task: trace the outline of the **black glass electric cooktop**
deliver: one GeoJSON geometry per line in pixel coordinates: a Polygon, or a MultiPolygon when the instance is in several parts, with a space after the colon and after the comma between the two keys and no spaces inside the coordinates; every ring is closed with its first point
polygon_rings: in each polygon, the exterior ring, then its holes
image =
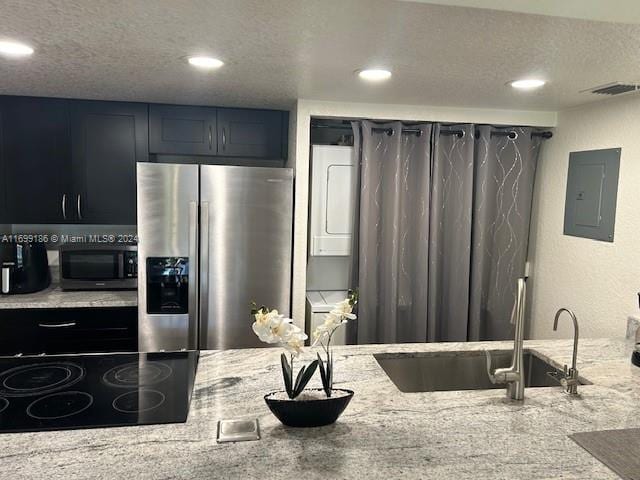
{"type": "Polygon", "coordinates": [[[8,357],[0,357],[0,432],[18,432],[185,422],[187,418],[198,360],[198,351],[184,351],[183,352],[135,353],[8,357]]]}

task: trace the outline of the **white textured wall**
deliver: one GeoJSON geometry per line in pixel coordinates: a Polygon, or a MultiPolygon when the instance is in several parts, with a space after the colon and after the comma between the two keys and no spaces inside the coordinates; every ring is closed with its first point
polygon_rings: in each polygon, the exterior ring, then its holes
{"type": "Polygon", "coordinates": [[[565,306],[575,310],[580,323],[581,336],[594,337],[624,336],[627,315],[638,312],[637,293],[640,289],[640,95],[631,95],[587,105],[559,113],[553,139],[547,141],[542,150],[536,182],[530,255],[532,263],[532,291],[530,337],[535,338],[572,337],[571,321],[567,318],[562,319],[558,333],[552,330],[553,317],[558,307],[565,306]],[[563,235],[564,210],[569,153],[575,151],[610,148],[622,147],[614,243],[609,243],[563,235]]]}
{"type": "Polygon", "coordinates": [[[312,116],[323,117],[364,118],[383,120],[429,121],[523,125],[550,127],[556,125],[556,113],[545,111],[526,111],[472,108],[455,108],[420,105],[404,105],[334,102],[299,99],[292,117],[290,139],[289,162],[295,169],[295,197],[292,298],[292,316],[294,323],[303,328],[305,323],[305,310],[307,259],[310,139],[310,120],[312,116]]]}

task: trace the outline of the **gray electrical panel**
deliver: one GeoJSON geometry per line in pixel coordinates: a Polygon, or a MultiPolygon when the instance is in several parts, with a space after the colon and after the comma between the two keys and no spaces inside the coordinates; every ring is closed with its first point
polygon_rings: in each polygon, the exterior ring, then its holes
{"type": "Polygon", "coordinates": [[[613,242],[614,234],[619,168],[621,148],[574,152],[570,152],[565,209],[564,226],[564,234],[604,241],[613,242]]]}

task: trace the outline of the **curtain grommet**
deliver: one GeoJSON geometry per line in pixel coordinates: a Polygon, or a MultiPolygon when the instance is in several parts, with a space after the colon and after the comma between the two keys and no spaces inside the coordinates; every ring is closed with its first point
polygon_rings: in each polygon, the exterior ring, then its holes
{"type": "Polygon", "coordinates": [[[508,138],[512,140],[516,140],[518,137],[518,133],[515,131],[510,131],[508,135],[508,138]]]}

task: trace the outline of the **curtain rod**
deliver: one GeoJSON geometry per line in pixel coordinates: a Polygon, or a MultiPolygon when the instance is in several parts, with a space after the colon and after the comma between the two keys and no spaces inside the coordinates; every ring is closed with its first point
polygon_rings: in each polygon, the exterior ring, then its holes
{"type": "MultiPolygon", "coordinates": [[[[513,130],[495,130],[491,132],[491,136],[506,136],[513,140],[517,138],[518,134],[513,130]]],[[[339,129],[352,130],[351,125],[332,125],[312,123],[311,128],[322,128],[339,129]]],[[[440,135],[454,135],[460,138],[464,137],[466,131],[457,129],[459,130],[440,130],[440,135]]],[[[553,134],[551,131],[535,131],[530,135],[533,137],[540,137],[544,139],[552,138],[553,134]]],[[[415,134],[418,136],[422,136],[422,130],[415,128],[403,128],[401,133],[410,134],[415,134]]],[[[384,132],[390,136],[394,134],[393,128],[376,127],[372,128],[372,132],[384,132]]],[[[476,136],[479,134],[476,130],[476,136]]]]}

